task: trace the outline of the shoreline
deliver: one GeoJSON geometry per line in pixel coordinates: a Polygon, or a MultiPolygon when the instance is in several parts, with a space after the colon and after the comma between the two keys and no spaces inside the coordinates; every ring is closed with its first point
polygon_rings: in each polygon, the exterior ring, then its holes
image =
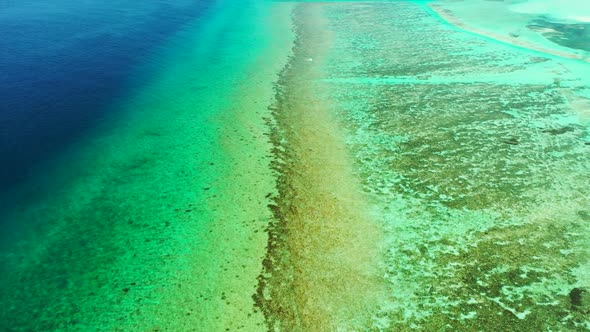
{"type": "Polygon", "coordinates": [[[538,46],[530,42],[522,41],[515,37],[509,37],[476,28],[468,25],[455,15],[449,10],[435,4],[430,3],[426,5],[444,21],[453,26],[459,29],[496,40],[500,42],[527,49],[563,58],[581,61],[590,63],[590,58],[584,57],[574,53],[569,53],[538,46]]]}

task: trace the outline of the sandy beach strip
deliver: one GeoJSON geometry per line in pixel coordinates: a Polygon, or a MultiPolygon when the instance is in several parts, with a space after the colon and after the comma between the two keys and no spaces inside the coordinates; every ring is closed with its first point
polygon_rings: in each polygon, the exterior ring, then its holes
{"type": "Polygon", "coordinates": [[[448,23],[463,30],[483,36],[494,39],[501,42],[551,55],[569,59],[582,60],[580,61],[590,62],[590,58],[584,57],[574,53],[570,53],[548,48],[542,47],[533,43],[522,40],[515,37],[507,36],[479,29],[469,25],[464,22],[449,10],[435,4],[428,4],[428,7],[434,11],[437,15],[448,23]]]}

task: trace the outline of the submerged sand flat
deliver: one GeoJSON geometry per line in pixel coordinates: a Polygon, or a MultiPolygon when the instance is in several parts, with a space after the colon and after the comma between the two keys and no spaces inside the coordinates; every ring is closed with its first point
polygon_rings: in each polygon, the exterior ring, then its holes
{"type": "Polygon", "coordinates": [[[558,20],[567,20],[581,22],[590,22],[590,4],[586,2],[582,2],[574,0],[562,0],[558,1],[552,0],[530,0],[523,2],[518,2],[510,5],[509,9],[515,12],[550,16],[550,18],[558,20]]]}
{"type": "Polygon", "coordinates": [[[463,30],[523,48],[555,56],[590,62],[590,43],[586,33],[590,9],[587,4],[571,1],[535,0],[513,4],[497,1],[475,0],[477,1],[433,1],[428,4],[440,17],[449,23],[463,30]],[[556,30],[551,22],[557,23],[558,26],[568,26],[578,31],[572,36],[566,36],[563,31],[556,30]],[[578,47],[567,47],[575,44],[571,42],[563,43],[566,38],[579,38],[578,47]],[[554,36],[554,40],[552,41],[550,36],[554,36]]]}

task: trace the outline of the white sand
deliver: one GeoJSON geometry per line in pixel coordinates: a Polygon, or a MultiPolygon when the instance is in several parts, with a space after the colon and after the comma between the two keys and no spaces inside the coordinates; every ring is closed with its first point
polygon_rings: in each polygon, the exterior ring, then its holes
{"type": "Polygon", "coordinates": [[[509,6],[510,10],[518,13],[544,15],[553,19],[570,21],[585,22],[590,22],[590,2],[581,0],[529,0],[529,1],[509,6]]]}

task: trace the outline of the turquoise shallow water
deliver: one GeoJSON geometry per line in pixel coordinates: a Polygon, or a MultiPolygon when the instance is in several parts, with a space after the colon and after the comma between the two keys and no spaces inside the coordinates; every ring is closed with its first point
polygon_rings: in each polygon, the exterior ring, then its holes
{"type": "MultiPolygon", "coordinates": [[[[165,328],[176,330],[197,326],[204,329],[223,329],[231,324],[252,325],[259,322],[249,317],[253,306],[251,299],[260,267],[255,250],[264,250],[264,240],[253,232],[263,225],[265,209],[254,209],[272,188],[267,188],[262,130],[256,129],[272,96],[272,78],[280,68],[281,50],[289,50],[289,25],[272,3],[242,2],[237,3],[212,3],[207,15],[189,20],[133,65],[133,70],[138,71],[130,80],[142,80],[125,95],[108,103],[110,109],[99,117],[98,122],[41,165],[6,195],[12,196],[2,214],[4,226],[1,256],[0,301],[4,309],[0,315],[0,329],[5,331],[94,330],[151,330],[165,328]],[[251,251],[250,255],[231,257],[236,250],[251,251]],[[241,278],[229,284],[239,267],[241,278]],[[238,320],[232,321],[221,315],[222,310],[238,320]],[[262,168],[254,175],[248,175],[253,167],[262,168]],[[231,271],[232,277],[222,276],[223,271],[231,271]],[[247,193],[241,186],[250,181],[247,193]],[[272,19],[284,21],[284,28],[272,19]],[[254,81],[243,84],[246,76],[254,81]],[[283,32],[278,39],[273,32],[283,32]],[[269,49],[271,42],[278,50],[269,49]]],[[[147,15],[121,9],[127,15],[147,15]]]]}

